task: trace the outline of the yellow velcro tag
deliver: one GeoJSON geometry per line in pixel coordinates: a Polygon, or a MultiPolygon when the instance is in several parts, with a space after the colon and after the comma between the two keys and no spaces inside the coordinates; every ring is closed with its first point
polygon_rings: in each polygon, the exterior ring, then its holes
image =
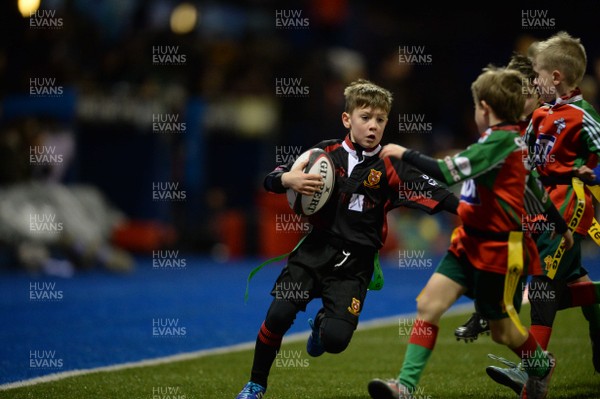
{"type": "Polygon", "coordinates": [[[593,185],[595,186],[586,185],[587,188],[592,194],[596,199],[596,200],[600,201],[600,185],[593,185]]]}
{"type": "Polygon", "coordinates": [[[522,335],[526,335],[527,333],[525,328],[520,321],[519,315],[514,306],[514,296],[519,284],[523,270],[523,233],[518,231],[512,231],[509,233],[508,246],[508,259],[507,272],[505,276],[505,280],[503,298],[504,306],[507,314],[522,335]]]}
{"type": "MultiPolygon", "coordinates": [[[[575,231],[581,222],[585,209],[585,203],[584,184],[578,177],[572,177],[572,183],[576,196],[577,200],[574,211],[568,226],[571,231],[575,231]]],[[[560,243],[554,254],[547,276],[552,279],[554,278],[563,255],[565,251],[564,246],[564,237],[560,242],[560,243]]]]}
{"type": "MultiPolygon", "coordinates": [[[[600,246],[600,225],[594,217],[592,224],[588,230],[589,236],[593,239],[596,244],[600,246]]],[[[600,185],[590,186],[586,186],[595,198],[596,200],[600,202],[600,185]]]]}
{"type": "Polygon", "coordinates": [[[595,243],[600,246],[600,225],[594,217],[592,224],[588,230],[588,233],[595,243]]]}

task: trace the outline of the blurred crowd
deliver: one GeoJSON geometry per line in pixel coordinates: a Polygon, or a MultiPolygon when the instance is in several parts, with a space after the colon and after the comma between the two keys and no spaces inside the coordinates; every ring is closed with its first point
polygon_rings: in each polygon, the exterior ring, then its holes
{"type": "MultiPolygon", "coordinates": [[[[513,51],[525,52],[529,43],[547,36],[548,30],[524,29],[519,20],[523,5],[507,3],[492,16],[483,16],[480,9],[395,3],[383,5],[374,2],[339,0],[277,2],[273,0],[227,1],[190,1],[197,11],[197,21],[190,33],[173,33],[172,14],[181,1],[157,0],[44,0],[41,8],[53,12],[37,15],[38,20],[53,21],[55,26],[35,26],[18,12],[16,0],[8,0],[0,6],[3,33],[0,54],[0,95],[2,99],[0,134],[2,211],[10,201],[25,205],[24,195],[33,201],[28,214],[49,214],[35,207],[55,203],[52,213],[60,219],[60,205],[70,204],[66,215],[79,203],[83,211],[73,224],[95,231],[87,235],[76,229],[51,245],[38,234],[33,243],[11,231],[0,237],[21,264],[56,269],[56,260],[70,262],[57,268],[64,271],[97,263],[115,270],[128,270],[134,265],[130,253],[157,250],[166,245],[221,257],[263,255],[257,231],[263,176],[276,166],[277,149],[285,145],[306,148],[325,138],[342,137],[343,87],[356,78],[368,78],[389,89],[395,97],[384,142],[399,142],[430,154],[442,154],[468,145],[477,135],[472,116],[470,82],[487,63],[505,64],[513,51]],[[151,187],[161,182],[179,183],[186,201],[154,201],[151,187]],[[31,162],[32,147],[35,155],[61,154],[61,162],[31,162]],[[424,129],[416,133],[401,129],[402,121],[420,121],[424,129]],[[169,122],[185,132],[156,131],[155,121],[169,122]],[[422,63],[401,62],[400,55],[412,52],[424,56],[422,63]],[[127,236],[149,231],[155,235],[144,244],[127,236]],[[52,95],[32,96],[32,88],[41,86],[55,90],[52,95]],[[9,189],[31,190],[14,194],[9,189]]],[[[548,3],[544,5],[560,27],[583,39],[589,53],[589,73],[582,88],[588,101],[599,104],[600,52],[593,31],[592,14],[584,5],[574,5],[567,11],[548,3]]],[[[433,244],[452,227],[452,221],[435,219],[434,230],[414,215],[401,213],[392,219],[394,246],[433,244]]],[[[65,230],[71,230],[69,216],[64,216],[65,230]]]]}

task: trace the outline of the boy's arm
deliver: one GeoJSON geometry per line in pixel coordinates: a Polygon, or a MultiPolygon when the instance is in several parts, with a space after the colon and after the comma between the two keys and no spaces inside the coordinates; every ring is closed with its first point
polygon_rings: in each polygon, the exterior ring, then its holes
{"type": "MultiPolygon", "coordinates": [[[[584,107],[587,111],[583,119],[581,132],[588,149],[593,153],[600,157],[600,117],[594,108],[588,105],[584,107]]],[[[575,175],[579,177],[587,183],[591,185],[596,185],[600,183],[600,165],[598,165],[592,169],[586,165],[584,165],[575,170],[575,175]]]]}
{"type": "Polygon", "coordinates": [[[473,144],[452,157],[448,156],[443,159],[435,159],[422,154],[414,150],[410,150],[395,144],[388,144],[382,151],[382,156],[390,156],[399,158],[411,164],[426,173],[448,185],[452,185],[475,177],[486,172],[501,162],[513,151],[521,151],[523,146],[521,141],[518,145],[513,135],[499,136],[490,136],[485,140],[473,144]]]}
{"type": "Polygon", "coordinates": [[[413,165],[418,169],[422,171],[436,179],[442,181],[446,180],[441,168],[439,164],[437,159],[430,157],[415,150],[407,149],[401,159],[413,165]]]}
{"type": "Polygon", "coordinates": [[[283,184],[282,179],[282,175],[286,172],[290,172],[290,165],[279,165],[271,172],[265,177],[263,184],[265,189],[270,192],[277,193],[285,193],[287,189],[283,184]]]}
{"type": "MultiPolygon", "coordinates": [[[[444,176],[437,160],[437,159],[428,156],[414,150],[407,149],[407,150],[404,154],[402,159],[409,163],[419,170],[433,178],[439,181],[444,181],[444,176]]],[[[434,209],[434,213],[438,211],[444,210],[457,215],[457,210],[459,203],[459,199],[452,193],[444,198],[439,203],[434,209]]]]}
{"type": "Polygon", "coordinates": [[[549,222],[554,223],[556,233],[563,234],[568,229],[568,225],[560,213],[551,200],[547,192],[543,187],[542,183],[537,176],[533,174],[529,174],[526,182],[525,203],[526,212],[531,215],[542,214],[547,214],[549,222]]]}
{"type": "Polygon", "coordinates": [[[526,184],[525,202],[527,214],[546,214],[549,222],[554,225],[553,237],[557,234],[562,234],[564,241],[564,246],[567,251],[574,245],[574,241],[572,233],[563,217],[550,199],[539,178],[534,174],[529,174],[526,184]]]}
{"type": "Polygon", "coordinates": [[[410,208],[423,210],[429,214],[437,213],[441,211],[445,211],[456,214],[459,202],[458,198],[446,187],[441,184],[438,180],[409,164],[395,159],[386,159],[387,167],[392,167],[397,177],[391,179],[390,186],[395,197],[394,203],[394,207],[402,206],[410,208]]]}
{"type": "MultiPolygon", "coordinates": [[[[303,163],[292,169],[295,160],[291,160],[286,163],[278,166],[266,176],[263,182],[263,186],[267,191],[280,194],[285,193],[290,188],[301,194],[307,195],[311,195],[320,189],[323,183],[322,177],[317,174],[309,174],[302,172],[308,162],[303,163]]],[[[318,148],[325,149],[327,145],[332,143],[333,139],[319,143],[311,148],[318,148]]]]}

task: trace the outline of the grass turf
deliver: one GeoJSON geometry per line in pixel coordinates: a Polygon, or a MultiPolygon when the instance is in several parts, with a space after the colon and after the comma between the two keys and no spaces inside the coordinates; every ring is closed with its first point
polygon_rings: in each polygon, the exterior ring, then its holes
{"type": "MultiPolygon", "coordinates": [[[[89,374],[0,392],[2,398],[43,398],[178,399],[208,398],[213,399],[233,399],[248,379],[252,358],[252,350],[247,350],[158,365],[89,374]]],[[[399,322],[394,325],[357,330],[347,351],[336,355],[326,354],[318,358],[310,358],[305,351],[305,342],[284,342],[281,352],[272,369],[266,399],[316,399],[369,399],[366,386],[370,379],[395,377],[400,369],[408,337],[407,330],[413,319],[405,319],[402,328],[399,322]]],[[[487,358],[487,353],[493,353],[517,362],[516,356],[509,350],[492,342],[488,336],[483,336],[473,343],[457,342],[453,335],[454,328],[465,321],[468,315],[444,316],[441,324],[437,344],[422,378],[417,399],[512,398],[517,397],[510,389],[495,383],[485,374],[485,366],[497,363],[487,358]]],[[[600,398],[600,376],[594,374],[586,322],[579,309],[570,309],[558,313],[549,349],[556,355],[557,365],[552,381],[549,398],[600,398]]],[[[525,325],[529,324],[529,307],[525,305],[521,314],[525,325]]]]}

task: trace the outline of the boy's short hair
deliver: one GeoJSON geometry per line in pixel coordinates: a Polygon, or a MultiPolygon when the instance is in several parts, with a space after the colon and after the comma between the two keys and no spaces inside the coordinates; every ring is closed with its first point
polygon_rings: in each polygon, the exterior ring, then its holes
{"type": "Polygon", "coordinates": [[[537,95],[534,81],[537,75],[534,69],[532,60],[529,56],[515,52],[511,57],[506,67],[507,69],[519,71],[523,76],[525,80],[522,82],[524,91],[527,95],[527,97],[531,97],[533,95],[537,95]]]}
{"type": "Polygon", "coordinates": [[[471,89],[474,102],[477,103],[484,100],[492,109],[496,116],[503,121],[512,122],[517,122],[522,114],[525,103],[525,94],[526,90],[523,89],[523,84],[527,79],[517,70],[498,67],[489,64],[472,84],[471,89]]]}
{"type": "Polygon", "coordinates": [[[582,80],[586,70],[587,58],[586,51],[579,38],[574,38],[566,32],[562,31],[541,42],[537,45],[535,59],[536,67],[547,71],[558,70],[564,75],[565,83],[571,86],[578,86],[582,80]]]}
{"type": "Polygon", "coordinates": [[[533,63],[530,57],[526,55],[521,54],[515,52],[511,57],[506,67],[508,69],[517,70],[522,74],[532,85],[537,75],[533,67],[533,63]]]}
{"type": "Polygon", "coordinates": [[[386,113],[390,113],[393,97],[391,92],[365,79],[360,79],[349,84],[344,90],[345,104],[345,112],[350,113],[357,108],[369,107],[383,109],[386,113]]]}

